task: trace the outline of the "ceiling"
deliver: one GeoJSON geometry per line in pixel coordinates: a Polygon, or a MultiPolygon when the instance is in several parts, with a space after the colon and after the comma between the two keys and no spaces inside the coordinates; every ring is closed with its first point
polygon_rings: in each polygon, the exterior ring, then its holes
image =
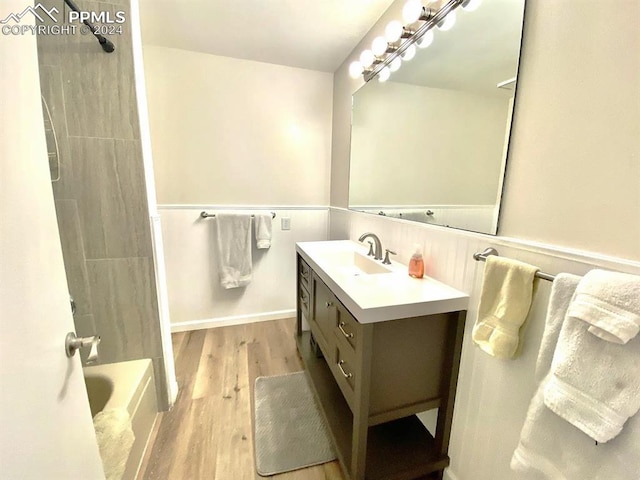
{"type": "Polygon", "coordinates": [[[328,72],[334,72],[394,0],[160,0],[140,0],[140,9],[143,44],[161,46],[328,72]]]}

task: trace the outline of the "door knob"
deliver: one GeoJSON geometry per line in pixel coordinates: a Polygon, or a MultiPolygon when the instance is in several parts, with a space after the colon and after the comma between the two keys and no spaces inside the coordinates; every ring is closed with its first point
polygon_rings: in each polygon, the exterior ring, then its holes
{"type": "Polygon", "coordinates": [[[67,357],[72,357],[79,348],[90,347],[89,355],[87,358],[87,363],[92,363],[98,360],[98,345],[101,341],[101,337],[97,335],[86,337],[77,337],[74,332],[69,332],[65,339],[65,350],[67,357]]]}

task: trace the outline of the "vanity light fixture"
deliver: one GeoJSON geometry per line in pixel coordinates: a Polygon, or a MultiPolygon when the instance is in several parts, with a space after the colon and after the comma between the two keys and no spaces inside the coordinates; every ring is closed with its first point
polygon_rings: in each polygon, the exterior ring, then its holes
{"type": "Polygon", "coordinates": [[[370,50],[367,49],[362,52],[360,56],[360,63],[365,69],[372,66],[375,62],[376,58],[375,54],[370,50]]]}
{"type": "Polygon", "coordinates": [[[417,51],[415,44],[412,44],[408,46],[408,47],[401,55],[402,60],[404,61],[408,61],[412,60],[415,56],[417,51]]]}
{"type": "Polygon", "coordinates": [[[389,65],[390,72],[394,72],[400,69],[401,65],[402,65],[402,61],[400,57],[397,57],[393,59],[389,65]]]}
{"type": "Polygon", "coordinates": [[[423,36],[417,39],[415,43],[417,47],[423,49],[429,47],[433,42],[434,38],[434,34],[432,30],[428,30],[423,36]]]}
{"type": "Polygon", "coordinates": [[[456,17],[455,12],[452,12],[439,22],[437,24],[437,28],[442,31],[447,31],[449,30],[454,26],[456,21],[456,17]]]}
{"type": "Polygon", "coordinates": [[[385,37],[388,43],[394,43],[401,39],[404,28],[400,21],[394,20],[387,25],[385,29],[385,37]]]}
{"type": "Polygon", "coordinates": [[[436,14],[435,10],[429,7],[423,7],[421,0],[410,0],[404,5],[402,13],[403,17],[403,21],[407,24],[412,24],[418,21],[426,21],[431,19],[436,14]]]}
{"type": "MultiPolygon", "coordinates": [[[[383,74],[380,81],[386,81],[392,72],[396,71],[400,68],[402,60],[409,61],[416,55],[416,47],[425,48],[433,43],[434,37],[432,29],[436,27],[441,30],[446,31],[453,27],[456,20],[454,11],[458,6],[468,11],[476,10],[483,0],[447,0],[439,10],[431,7],[422,6],[422,0],[408,0],[403,9],[402,16],[406,26],[396,19],[386,26],[384,36],[375,37],[371,49],[364,50],[361,54],[359,61],[352,62],[349,67],[349,75],[356,80],[362,74],[367,82],[377,75],[383,74]],[[424,22],[418,27],[417,22],[424,22]]],[[[436,0],[426,0],[427,3],[432,3],[436,0]]]]}
{"type": "Polygon", "coordinates": [[[461,5],[462,8],[467,11],[474,11],[479,7],[482,2],[482,0],[464,0],[461,5]]]}
{"type": "Polygon", "coordinates": [[[391,72],[390,67],[386,66],[378,73],[378,78],[379,82],[384,82],[388,80],[390,76],[391,72]]]}

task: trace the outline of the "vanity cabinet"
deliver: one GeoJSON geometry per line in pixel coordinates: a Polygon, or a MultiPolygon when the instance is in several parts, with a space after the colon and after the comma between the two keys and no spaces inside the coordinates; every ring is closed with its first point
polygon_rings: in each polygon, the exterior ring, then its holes
{"type": "Polygon", "coordinates": [[[433,474],[433,478],[441,478],[443,469],[449,464],[448,447],[465,318],[464,310],[368,323],[361,323],[302,257],[298,254],[298,301],[296,338],[298,349],[331,432],[339,459],[346,474],[351,480],[376,479],[414,479],[433,474]],[[425,428],[415,414],[438,408],[437,423],[434,436],[425,428]],[[310,331],[303,330],[303,324],[309,324],[310,331]]]}

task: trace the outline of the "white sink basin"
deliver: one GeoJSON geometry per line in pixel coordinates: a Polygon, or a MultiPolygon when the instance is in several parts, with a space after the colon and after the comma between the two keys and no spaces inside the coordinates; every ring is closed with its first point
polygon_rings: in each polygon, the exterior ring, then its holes
{"type": "Polygon", "coordinates": [[[361,275],[381,274],[392,273],[392,269],[388,268],[379,261],[373,260],[375,259],[357,251],[343,250],[328,250],[323,257],[324,262],[334,268],[340,270],[343,274],[356,276],[361,275]]]}
{"type": "Polygon", "coordinates": [[[302,242],[296,243],[296,250],[360,323],[368,323],[457,311],[466,310],[468,305],[468,295],[429,277],[416,279],[409,276],[405,265],[392,261],[391,265],[385,265],[366,255],[368,248],[360,243],[348,241],[302,242]]]}

